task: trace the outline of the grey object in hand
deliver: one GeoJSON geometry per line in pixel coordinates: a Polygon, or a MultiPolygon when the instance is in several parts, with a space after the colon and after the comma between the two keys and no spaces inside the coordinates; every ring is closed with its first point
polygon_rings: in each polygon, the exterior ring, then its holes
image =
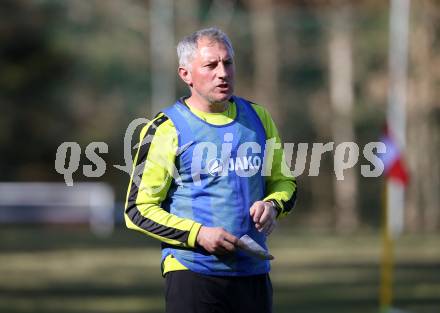
{"type": "Polygon", "coordinates": [[[254,257],[264,260],[273,260],[274,258],[273,256],[250,237],[247,235],[243,235],[239,240],[237,244],[237,247],[243,251],[254,257]]]}

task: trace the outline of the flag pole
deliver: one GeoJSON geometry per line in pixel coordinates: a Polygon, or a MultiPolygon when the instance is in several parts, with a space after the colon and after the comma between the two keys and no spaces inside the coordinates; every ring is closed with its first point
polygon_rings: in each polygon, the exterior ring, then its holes
{"type": "MultiPolygon", "coordinates": [[[[387,120],[387,126],[389,129],[389,134],[395,143],[399,152],[397,159],[401,158],[401,153],[404,153],[406,144],[406,95],[407,73],[408,37],[410,4],[410,0],[390,0],[390,30],[389,34],[390,38],[389,55],[389,86],[387,120]]],[[[393,289],[394,253],[394,242],[401,233],[403,228],[404,191],[406,180],[398,180],[392,173],[386,179],[383,195],[381,236],[382,240],[381,272],[380,291],[380,308],[382,313],[388,312],[392,311],[393,289]]]]}
{"type": "Polygon", "coordinates": [[[391,308],[393,295],[393,281],[394,259],[394,241],[390,232],[389,221],[389,212],[387,203],[388,193],[387,182],[384,183],[382,198],[381,227],[382,253],[381,257],[380,280],[380,311],[383,313],[389,312],[391,308]]]}

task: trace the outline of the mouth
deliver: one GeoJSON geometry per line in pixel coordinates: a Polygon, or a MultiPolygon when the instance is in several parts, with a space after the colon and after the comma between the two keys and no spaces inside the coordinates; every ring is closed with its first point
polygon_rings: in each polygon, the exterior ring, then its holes
{"type": "Polygon", "coordinates": [[[227,83],[223,83],[218,85],[215,87],[222,89],[229,89],[230,85],[227,83]]]}

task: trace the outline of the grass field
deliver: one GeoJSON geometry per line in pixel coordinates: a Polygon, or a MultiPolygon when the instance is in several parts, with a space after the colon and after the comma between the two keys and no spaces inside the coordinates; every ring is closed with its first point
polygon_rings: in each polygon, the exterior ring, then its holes
{"type": "MultiPolygon", "coordinates": [[[[159,244],[139,233],[118,228],[110,238],[97,238],[86,229],[53,227],[49,228],[1,227],[0,235],[0,312],[36,312],[40,313],[65,312],[116,312],[120,313],[139,312],[163,312],[163,282],[159,268],[159,244]]],[[[361,313],[378,312],[378,302],[380,238],[372,233],[342,236],[291,231],[281,227],[270,240],[271,253],[277,258],[272,262],[272,277],[275,293],[275,312],[316,313],[361,313]]],[[[440,237],[436,235],[404,236],[396,244],[395,307],[407,312],[422,313],[440,313],[440,237]]]]}

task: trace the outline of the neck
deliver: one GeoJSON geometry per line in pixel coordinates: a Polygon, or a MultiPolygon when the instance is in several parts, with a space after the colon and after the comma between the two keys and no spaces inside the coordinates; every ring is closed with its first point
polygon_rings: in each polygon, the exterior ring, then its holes
{"type": "Polygon", "coordinates": [[[222,101],[224,102],[211,103],[205,100],[206,101],[201,101],[194,96],[193,95],[186,99],[187,104],[188,104],[198,110],[209,113],[221,113],[227,110],[229,106],[229,102],[228,100],[222,101]]]}

